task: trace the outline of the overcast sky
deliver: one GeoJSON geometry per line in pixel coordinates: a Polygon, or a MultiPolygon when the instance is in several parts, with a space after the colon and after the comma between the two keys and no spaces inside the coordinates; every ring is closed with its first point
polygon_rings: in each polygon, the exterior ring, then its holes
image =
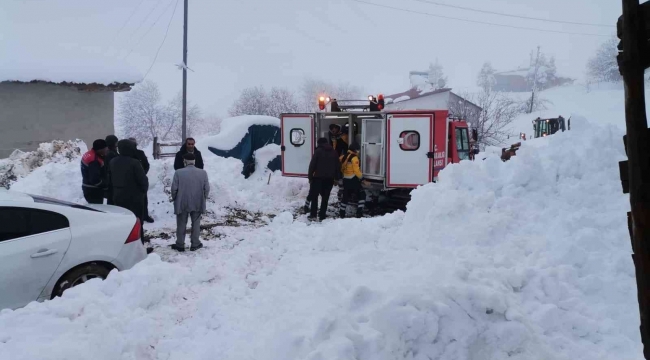
{"type": "MultiPolygon", "coordinates": [[[[361,0],[371,3],[412,11],[408,12],[379,7],[350,0],[189,0],[189,39],[188,66],[195,71],[189,73],[188,98],[202,107],[204,113],[224,115],[242,88],[259,85],[297,88],[305,77],[347,82],[360,86],[368,93],[394,93],[409,89],[408,71],[425,70],[436,57],[444,67],[450,86],[458,90],[474,85],[476,74],[484,61],[490,61],[497,70],[510,70],[527,62],[530,51],[539,45],[544,53],[555,56],[559,74],[576,78],[584,77],[585,62],[609,35],[615,35],[615,23],[621,12],[620,0],[430,0],[435,2],[523,16],[574,22],[608,24],[613,27],[599,27],[553,23],[474,12],[435,5],[422,0],[361,0]],[[473,23],[413,13],[427,13],[446,17],[555,31],[606,35],[602,37],[542,32],[473,23]]],[[[121,59],[145,73],[151,66],[169,23],[169,33],[147,78],[159,83],[165,98],[169,98],[182,89],[182,72],[173,65],[182,62],[183,0],[1,0],[0,5],[0,50],[3,43],[19,41],[29,46],[64,44],[88,49],[121,59]]],[[[5,51],[0,51],[1,56],[12,56],[5,51]]]]}

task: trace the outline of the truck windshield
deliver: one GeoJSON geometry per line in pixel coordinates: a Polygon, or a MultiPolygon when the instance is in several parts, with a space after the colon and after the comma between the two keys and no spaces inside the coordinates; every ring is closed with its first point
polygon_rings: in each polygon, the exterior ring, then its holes
{"type": "Polygon", "coordinates": [[[536,133],[536,137],[542,137],[549,134],[549,125],[547,121],[543,120],[539,121],[537,121],[536,133]]]}
{"type": "Polygon", "coordinates": [[[459,160],[469,160],[469,145],[468,128],[456,128],[455,133],[456,131],[456,142],[459,160]]]}

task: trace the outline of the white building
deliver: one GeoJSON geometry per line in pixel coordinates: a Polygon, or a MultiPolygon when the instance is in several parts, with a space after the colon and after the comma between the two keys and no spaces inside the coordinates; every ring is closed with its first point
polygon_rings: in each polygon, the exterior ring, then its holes
{"type": "Polygon", "coordinates": [[[70,140],[81,139],[90,147],[93,141],[114,133],[114,92],[130,91],[133,85],[141,80],[141,75],[129,67],[99,57],[85,58],[75,54],[63,52],[47,53],[37,51],[19,53],[24,49],[17,50],[0,54],[0,158],[8,157],[14,150],[31,151],[37,149],[40,143],[56,140],[70,140]]]}

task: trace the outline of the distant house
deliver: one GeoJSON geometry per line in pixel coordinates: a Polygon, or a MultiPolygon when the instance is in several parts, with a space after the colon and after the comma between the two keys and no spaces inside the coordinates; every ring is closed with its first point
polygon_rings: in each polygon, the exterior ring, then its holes
{"type": "MultiPolygon", "coordinates": [[[[495,83],[493,90],[507,92],[527,92],[532,90],[533,85],[527,80],[528,74],[530,70],[527,68],[518,68],[520,69],[510,71],[494,73],[495,83]]],[[[538,88],[542,90],[574,82],[573,79],[558,76],[543,84],[538,84],[538,88]]]]}
{"type": "Polygon", "coordinates": [[[29,58],[26,65],[17,60],[9,61],[0,58],[0,144],[0,158],[8,157],[16,148],[25,151],[35,150],[40,143],[55,140],[68,140],[81,139],[90,147],[94,140],[114,133],[114,92],[129,91],[134,84],[140,81],[141,76],[128,70],[123,73],[116,73],[114,69],[104,68],[101,63],[94,66],[78,66],[74,63],[56,66],[43,60],[42,65],[38,64],[38,59],[29,58]]]}
{"type": "Polygon", "coordinates": [[[494,75],[495,80],[495,84],[493,89],[496,91],[515,92],[525,92],[530,90],[532,86],[529,86],[526,78],[528,73],[528,69],[518,69],[518,70],[496,73],[494,75]]]}

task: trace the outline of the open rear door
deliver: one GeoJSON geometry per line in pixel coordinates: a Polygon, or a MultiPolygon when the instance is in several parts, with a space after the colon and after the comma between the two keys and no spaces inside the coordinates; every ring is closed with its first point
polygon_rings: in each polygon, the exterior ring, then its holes
{"type": "Polygon", "coordinates": [[[413,188],[431,182],[433,173],[434,133],[434,112],[426,113],[387,113],[387,138],[388,152],[386,178],[386,188],[413,188]]]}
{"type": "Polygon", "coordinates": [[[315,114],[283,114],[281,117],[281,141],[282,175],[290,177],[307,177],[308,169],[314,150],[314,124],[315,114]]]}

